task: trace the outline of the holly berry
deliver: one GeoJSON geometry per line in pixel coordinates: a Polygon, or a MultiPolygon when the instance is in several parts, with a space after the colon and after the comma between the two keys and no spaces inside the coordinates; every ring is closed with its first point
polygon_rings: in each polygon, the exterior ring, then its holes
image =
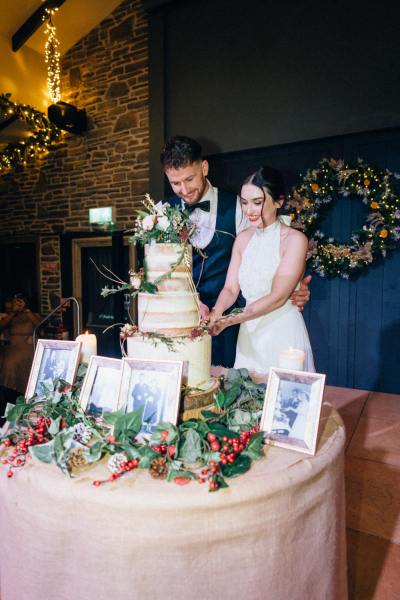
{"type": "Polygon", "coordinates": [[[220,444],[218,440],[214,440],[210,445],[212,451],[215,452],[219,451],[220,449],[220,444]]]}
{"type": "Polygon", "coordinates": [[[175,449],[176,451],[175,445],[170,445],[168,448],[168,453],[171,458],[173,458],[175,454],[175,449]]]}
{"type": "Polygon", "coordinates": [[[7,470],[7,477],[9,478],[13,477],[13,473],[10,469],[8,472],[7,470]]]}
{"type": "Polygon", "coordinates": [[[4,440],[3,443],[6,447],[10,447],[11,445],[11,440],[7,438],[7,439],[4,440]]]}
{"type": "Polygon", "coordinates": [[[212,491],[216,491],[218,489],[218,485],[216,481],[210,481],[209,486],[209,490],[212,491]]]}
{"type": "Polygon", "coordinates": [[[161,434],[161,438],[164,442],[166,440],[169,434],[168,435],[168,431],[162,431],[161,434]]]}
{"type": "Polygon", "coordinates": [[[95,480],[94,482],[93,480],[93,485],[97,487],[101,485],[101,482],[99,480],[95,480]]]}
{"type": "Polygon", "coordinates": [[[205,483],[205,479],[201,477],[198,477],[197,480],[198,483],[201,484],[205,483]]]}
{"type": "Polygon", "coordinates": [[[214,433],[210,432],[207,435],[207,440],[211,443],[217,440],[217,436],[214,433]]]}

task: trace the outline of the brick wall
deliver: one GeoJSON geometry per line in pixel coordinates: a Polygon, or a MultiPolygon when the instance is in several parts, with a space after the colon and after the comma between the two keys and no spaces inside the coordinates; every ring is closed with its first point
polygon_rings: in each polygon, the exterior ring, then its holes
{"type": "Polygon", "coordinates": [[[66,134],[58,147],[19,173],[11,173],[0,178],[0,236],[37,234],[40,238],[41,292],[41,308],[44,315],[49,310],[51,293],[60,294],[61,284],[59,266],[60,262],[58,233],[65,231],[91,231],[88,221],[88,208],[114,205],[117,228],[124,229],[134,222],[134,209],[148,189],[149,170],[148,165],[149,138],[148,121],[148,65],[147,22],[140,0],[125,0],[110,16],[65,54],[62,60],[62,100],[86,110],[89,123],[87,132],[82,136],[66,134]]]}

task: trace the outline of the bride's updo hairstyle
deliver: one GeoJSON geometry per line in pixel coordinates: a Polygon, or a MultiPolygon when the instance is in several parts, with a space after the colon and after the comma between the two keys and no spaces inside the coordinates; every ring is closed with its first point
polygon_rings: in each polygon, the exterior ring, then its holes
{"type": "MultiPolygon", "coordinates": [[[[265,190],[269,193],[274,202],[285,198],[285,193],[284,180],[282,174],[274,168],[268,166],[264,166],[248,176],[243,182],[241,187],[247,184],[254,185],[262,191],[264,198],[263,206],[266,199],[265,190]]],[[[280,211],[278,207],[277,214],[278,216],[280,211]]]]}

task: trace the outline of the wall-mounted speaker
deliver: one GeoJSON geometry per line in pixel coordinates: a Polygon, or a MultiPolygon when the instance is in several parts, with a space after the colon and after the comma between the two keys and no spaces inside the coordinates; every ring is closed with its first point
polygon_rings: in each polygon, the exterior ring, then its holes
{"type": "Polygon", "coordinates": [[[79,110],[74,106],[62,101],[60,101],[55,104],[50,105],[48,108],[48,117],[50,121],[61,129],[73,134],[80,134],[86,131],[87,127],[87,119],[85,110],[79,110]]]}

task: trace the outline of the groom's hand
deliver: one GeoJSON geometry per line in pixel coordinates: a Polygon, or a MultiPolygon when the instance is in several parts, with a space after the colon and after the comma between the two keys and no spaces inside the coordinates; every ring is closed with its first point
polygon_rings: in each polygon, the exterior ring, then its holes
{"type": "Polygon", "coordinates": [[[309,284],[313,276],[309,275],[302,280],[299,289],[293,292],[290,298],[292,302],[299,310],[303,310],[305,305],[306,305],[310,298],[309,284]]]}

